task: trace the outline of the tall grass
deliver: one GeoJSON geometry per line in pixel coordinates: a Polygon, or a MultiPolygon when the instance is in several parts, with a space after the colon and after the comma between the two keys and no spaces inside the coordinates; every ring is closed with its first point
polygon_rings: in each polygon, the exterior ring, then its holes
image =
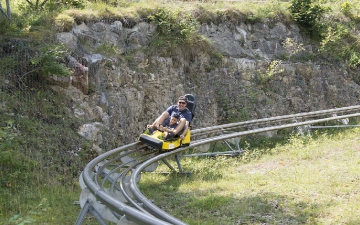
{"type": "MultiPolygon", "coordinates": [[[[2,106],[0,113],[0,213],[0,224],[73,224],[80,210],[80,206],[72,203],[78,201],[81,191],[77,182],[81,169],[92,156],[86,149],[86,144],[76,133],[79,119],[69,118],[61,97],[49,91],[38,87],[37,92],[13,92],[9,93],[1,92],[2,106]],[[85,150],[76,154],[76,149],[85,150]]],[[[28,85],[34,89],[33,83],[28,85]]]]}
{"type": "MultiPolygon", "coordinates": [[[[140,190],[159,207],[173,215],[190,224],[329,224],[358,224],[360,220],[358,213],[360,206],[359,180],[360,164],[360,142],[359,135],[360,129],[356,128],[332,134],[326,132],[306,138],[298,137],[291,137],[285,142],[272,143],[272,147],[247,145],[246,154],[239,157],[214,157],[208,158],[196,157],[181,158],[182,167],[186,171],[192,172],[190,176],[174,173],[162,163],[154,173],[144,173],[140,182],[140,190]]],[[[0,220],[7,224],[73,224],[80,212],[80,207],[73,202],[79,200],[80,190],[77,183],[49,186],[49,182],[36,179],[21,188],[12,187],[12,183],[2,186],[0,220]],[[10,196],[6,194],[9,190],[17,191],[10,196]],[[14,205],[18,205],[15,210],[14,205]]],[[[87,217],[83,224],[98,224],[94,218],[87,217]]],[[[58,179],[56,175],[54,182],[58,179]]]]}
{"type": "MultiPolygon", "coordinates": [[[[325,133],[317,138],[291,138],[287,143],[265,150],[263,155],[247,162],[241,158],[227,158],[223,157],[209,158],[183,158],[181,162],[184,170],[192,172],[190,177],[169,173],[169,169],[163,164],[156,172],[142,176],[140,188],[147,197],[154,200],[156,205],[173,215],[192,225],[199,224],[310,224],[359,224],[360,196],[359,187],[360,175],[360,142],[359,135],[360,129],[352,129],[338,134],[330,135],[325,133]]],[[[248,155],[252,150],[248,149],[248,155]]]]}

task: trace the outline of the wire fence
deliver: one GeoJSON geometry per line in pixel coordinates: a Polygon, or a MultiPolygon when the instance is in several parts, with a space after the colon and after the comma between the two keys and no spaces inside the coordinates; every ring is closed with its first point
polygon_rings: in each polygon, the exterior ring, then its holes
{"type": "MultiPolygon", "coordinates": [[[[70,77],[58,77],[61,81],[52,79],[48,80],[50,76],[44,77],[36,62],[39,51],[34,44],[21,39],[9,38],[0,40],[0,186],[0,220],[8,221],[9,218],[14,218],[23,211],[27,211],[32,207],[39,204],[40,199],[52,196],[65,195],[74,192],[73,202],[78,199],[78,186],[74,185],[87,162],[98,155],[100,146],[102,150],[108,150],[115,147],[114,138],[109,138],[112,132],[111,128],[100,130],[96,137],[97,141],[96,147],[91,138],[86,138],[86,134],[80,134],[81,127],[85,124],[97,125],[96,120],[82,117],[82,112],[77,112],[79,102],[74,102],[69,89],[67,94],[61,94],[58,90],[63,85],[69,83],[70,77]]],[[[99,92],[106,98],[105,90],[101,85],[97,87],[92,87],[94,92],[99,92]]],[[[83,55],[73,54],[69,56],[81,62],[83,55]]],[[[99,70],[99,65],[93,64],[90,70],[95,71],[99,70]]],[[[70,207],[67,203],[58,207],[70,207]]],[[[103,77],[99,77],[101,84],[102,82],[103,77]]]]}

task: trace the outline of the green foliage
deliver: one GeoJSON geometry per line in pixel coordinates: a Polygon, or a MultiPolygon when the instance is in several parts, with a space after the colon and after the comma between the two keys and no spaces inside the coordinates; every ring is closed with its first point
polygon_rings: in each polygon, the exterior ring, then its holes
{"type": "MultiPolygon", "coordinates": [[[[17,91],[12,90],[10,95],[0,91],[0,96],[6,107],[0,111],[0,194],[0,221],[6,221],[10,224],[21,224],[27,222],[53,224],[67,224],[59,222],[70,219],[60,219],[54,216],[60,208],[64,213],[63,205],[64,201],[58,200],[71,196],[72,199],[67,199],[66,208],[69,208],[69,202],[78,199],[79,193],[70,190],[74,187],[84,164],[94,157],[90,143],[79,136],[76,131],[82,122],[69,116],[64,97],[40,87],[32,90],[17,91]],[[46,208],[31,207],[39,202],[45,195],[51,205],[56,205],[57,209],[52,212],[43,212],[46,208]],[[61,193],[57,193],[58,187],[62,188],[61,193]],[[39,211],[45,213],[40,216],[39,211]],[[46,216],[49,221],[45,222],[46,216]]],[[[74,206],[71,218],[72,223],[80,208],[74,206]]]]}
{"type": "Polygon", "coordinates": [[[7,57],[3,57],[1,61],[0,59],[0,71],[4,72],[2,73],[4,74],[17,68],[18,65],[19,67],[19,63],[18,60],[10,56],[5,56],[7,57]]]}
{"type": "Polygon", "coordinates": [[[348,64],[350,68],[355,68],[359,66],[360,64],[360,53],[358,52],[352,52],[349,59],[348,64]]]}
{"type": "Polygon", "coordinates": [[[254,24],[261,21],[261,18],[256,15],[252,13],[249,13],[247,16],[245,21],[248,23],[253,24],[254,24]]]}
{"type": "Polygon", "coordinates": [[[272,60],[267,68],[265,73],[258,71],[260,75],[260,83],[264,84],[266,83],[277,74],[281,73],[285,70],[281,68],[282,61],[280,60],[273,60],[273,62],[272,60]]]}
{"type": "Polygon", "coordinates": [[[41,11],[45,12],[59,11],[65,8],[84,8],[85,0],[41,0],[43,1],[37,0],[28,0],[24,1],[20,1],[18,5],[19,9],[24,12],[33,13],[35,13],[41,11]]]}
{"type": "Polygon", "coordinates": [[[20,151],[16,151],[16,145],[15,143],[18,137],[18,131],[15,126],[15,121],[11,119],[8,119],[5,126],[0,127],[0,167],[1,171],[0,174],[2,174],[0,187],[13,187],[13,181],[24,181],[24,176],[23,178],[21,174],[28,171],[28,166],[33,167],[36,163],[35,161],[31,161],[25,154],[20,151]]]}
{"type": "Polygon", "coordinates": [[[97,47],[95,51],[96,53],[100,53],[105,55],[107,56],[116,55],[116,54],[118,51],[117,47],[111,44],[105,43],[102,44],[98,47],[97,47]]]}
{"type": "Polygon", "coordinates": [[[257,9],[256,13],[259,21],[260,21],[265,18],[270,22],[269,25],[270,27],[278,22],[281,22],[286,24],[289,22],[291,22],[291,18],[290,14],[288,10],[288,3],[283,1],[275,0],[269,0],[263,3],[259,9],[257,9]]]}
{"type": "Polygon", "coordinates": [[[338,24],[333,27],[328,27],[327,31],[323,39],[320,44],[320,50],[323,54],[327,54],[339,60],[343,60],[347,62],[348,66],[351,68],[357,68],[360,64],[359,56],[360,46],[360,38],[351,34],[349,25],[338,24]]]}
{"type": "Polygon", "coordinates": [[[12,25],[11,21],[8,20],[5,16],[1,15],[0,16],[0,27],[1,27],[0,31],[0,35],[6,35],[10,30],[11,32],[12,25]]]}
{"type": "MultiPolygon", "coordinates": [[[[55,15],[66,8],[76,8],[74,7],[83,8],[76,3],[84,2],[81,0],[69,0],[71,1],[63,0],[65,1],[59,0],[37,1],[33,0],[25,1],[22,0],[17,2],[12,7],[12,16],[11,21],[5,21],[4,19],[5,17],[0,16],[0,34],[5,34],[9,37],[30,37],[39,40],[43,38],[47,38],[54,33],[54,28],[59,28],[59,21],[56,21],[56,26],[54,26],[53,18],[57,16],[55,15]]],[[[66,22],[63,27],[68,28],[68,21],[62,20],[62,22],[66,22]]]]}
{"type": "Polygon", "coordinates": [[[51,4],[52,7],[51,8],[55,10],[59,5],[63,6],[67,8],[72,8],[83,9],[85,7],[86,1],[84,0],[53,0],[48,2],[49,6],[51,4]]]}
{"type": "Polygon", "coordinates": [[[60,32],[70,32],[73,27],[75,20],[74,22],[74,18],[68,15],[64,14],[59,14],[55,19],[54,21],[56,28],[57,31],[60,32]]]}
{"type": "MultiPolygon", "coordinates": [[[[10,109],[13,108],[16,115],[15,120],[5,115],[1,117],[1,121],[8,121],[8,126],[2,128],[2,133],[7,136],[3,138],[5,145],[5,149],[2,153],[9,152],[9,156],[18,154],[20,155],[18,159],[9,157],[9,162],[15,165],[20,164],[19,168],[27,167],[31,167],[38,165],[38,161],[31,161],[32,156],[36,158],[37,153],[41,153],[42,145],[51,141],[52,136],[61,139],[63,131],[71,133],[74,125],[68,124],[66,129],[62,128],[64,124],[64,119],[67,113],[66,109],[61,104],[58,98],[59,97],[48,91],[42,90],[38,90],[37,92],[32,94],[32,104],[28,105],[25,103],[18,100],[16,92],[12,97],[7,100],[7,105],[10,109]],[[35,150],[41,150],[39,151],[34,151],[34,154],[30,154],[24,157],[25,152],[16,150],[21,149],[24,143],[24,139],[35,150]],[[25,162],[23,161],[29,158],[29,161],[25,162]],[[54,105],[54,103],[58,104],[60,105],[54,105]],[[17,160],[21,158],[23,160],[17,160]]],[[[57,143],[52,141],[52,146],[48,146],[51,148],[55,146],[60,147],[66,144],[61,141],[57,143]]],[[[43,153],[47,154],[49,152],[45,151],[43,153]]],[[[8,168],[18,168],[13,166],[8,168]]],[[[4,165],[5,161],[0,164],[4,165]]],[[[23,94],[19,93],[20,97],[23,94]]],[[[7,159],[3,157],[2,160],[7,159]]]]}
{"type": "Polygon", "coordinates": [[[68,68],[63,64],[61,64],[63,61],[67,52],[66,51],[63,45],[43,45],[39,50],[36,55],[31,59],[31,63],[34,67],[34,70],[29,72],[37,72],[44,76],[56,75],[59,76],[67,76],[71,74],[71,72],[69,68],[68,68]]]}
{"type": "Polygon", "coordinates": [[[243,107],[239,109],[233,109],[235,108],[229,109],[226,111],[227,115],[226,119],[226,123],[232,123],[242,121],[247,121],[245,120],[249,119],[248,108],[244,107],[243,107]]]}
{"type": "Polygon", "coordinates": [[[340,10],[344,15],[348,17],[352,20],[359,22],[360,20],[359,14],[360,12],[360,8],[358,7],[360,2],[359,1],[359,0],[351,1],[346,1],[341,4],[341,6],[340,10]]]}
{"type": "Polygon", "coordinates": [[[288,59],[290,62],[291,57],[298,54],[299,53],[305,50],[302,43],[299,43],[294,40],[290,38],[286,38],[286,39],[283,44],[284,48],[285,48],[288,55],[288,59]]]}
{"type": "Polygon", "coordinates": [[[194,207],[199,209],[202,210],[216,210],[228,204],[230,198],[222,196],[210,196],[212,195],[201,198],[191,199],[187,205],[190,207],[194,207]]]}
{"type": "Polygon", "coordinates": [[[160,40],[157,45],[172,45],[176,46],[182,44],[191,43],[197,33],[197,28],[198,24],[196,20],[189,15],[185,14],[185,15],[181,12],[170,11],[160,8],[153,16],[149,16],[149,19],[157,26],[157,30],[160,40]]]}
{"type": "Polygon", "coordinates": [[[148,54],[154,54],[154,52],[159,55],[169,57],[178,57],[179,55],[183,55],[185,59],[196,58],[200,53],[207,54],[212,54],[213,49],[211,43],[205,36],[201,35],[197,32],[198,26],[198,21],[192,16],[190,14],[179,11],[171,10],[160,8],[152,15],[148,17],[152,23],[156,25],[157,34],[153,36],[148,45],[146,50],[148,54]]]}
{"type": "Polygon", "coordinates": [[[293,0],[291,1],[291,5],[289,8],[292,16],[295,21],[304,28],[310,34],[314,34],[319,29],[321,25],[319,22],[320,19],[323,18],[324,14],[330,10],[330,8],[325,7],[323,3],[325,2],[323,1],[305,0],[293,0]]]}
{"type": "Polygon", "coordinates": [[[40,204],[35,207],[31,210],[29,211],[28,215],[24,216],[22,216],[19,214],[14,215],[13,217],[9,219],[8,224],[11,225],[17,225],[32,224],[36,224],[34,223],[38,221],[35,218],[40,216],[44,211],[47,211],[49,204],[47,200],[45,198],[41,200],[40,204]]]}
{"type": "Polygon", "coordinates": [[[335,57],[339,52],[339,50],[338,48],[342,46],[338,44],[343,38],[349,34],[349,31],[347,27],[346,26],[338,25],[335,27],[328,27],[325,35],[323,40],[321,41],[320,46],[320,50],[324,52],[331,53],[336,51],[335,57]]]}
{"type": "Polygon", "coordinates": [[[344,14],[345,15],[350,17],[352,15],[351,13],[351,9],[354,7],[347,1],[346,1],[342,3],[341,6],[341,10],[344,14]]]}
{"type": "Polygon", "coordinates": [[[223,61],[224,56],[219,52],[215,51],[211,51],[210,53],[210,57],[211,61],[208,64],[204,65],[205,67],[206,72],[210,72],[217,69],[221,67],[221,64],[223,61]]]}

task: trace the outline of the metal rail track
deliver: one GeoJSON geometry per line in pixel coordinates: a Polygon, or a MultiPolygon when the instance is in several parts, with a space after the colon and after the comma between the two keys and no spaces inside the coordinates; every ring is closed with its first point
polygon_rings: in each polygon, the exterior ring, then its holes
{"type": "Polygon", "coordinates": [[[145,145],[141,143],[133,143],[114,149],[99,156],[86,165],[80,179],[80,185],[83,191],[79,201],[82,209],[75,224],[77,225],[81,224],[85,216],[85,214],[89,212],[97,218],[100,224],[107,224],[106,220],[119,224],[152,224],[156,225],[171,224],[175,224],[184,225],[185,223],[162,210],[155,205],[141,193],[137,185],[141,178],[141,173],[145,171],[150,172],[155,170],[160,159],[173,169],[166,159],[175,156],[189,149],[195,148],[205,144],[222,141],[247,135],[283,129],[322,123],[335,120],[340,120],[360,116],[360,105],[355,106],[287,115],[240,122],[192,130],[192,141],[190,145],[186,147],[179,148],[173,151],[159,154],[157,150],[145,145]]]}

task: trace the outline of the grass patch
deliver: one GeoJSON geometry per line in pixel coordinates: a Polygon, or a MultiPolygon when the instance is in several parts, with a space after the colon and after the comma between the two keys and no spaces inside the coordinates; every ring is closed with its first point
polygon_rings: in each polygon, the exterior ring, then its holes
{"type": "MultiPolygon", "coordinates": [[[[78,215],[80,212],[80,206],[73,202],[78,200],[80,195],[79,187],[75,183],[71,186],[67,185],[62,186],[58,185],[54,186],[50,186],[45,182],[39,182],[37,186],[31,185],[23,187],[21,191],[13,193],[11,193],[10,188],[6,189],[0,189],[0,194],[2,197],[0,201],[2,208],[7,211],[1,211],[0,217],[3,224],[13,225],[24,224],[74,224],[78,215]],[[15,208],[13,207],[16,203],[21,206],[15,208]]],[[[94,218],[87,216],[83,224],[98,224],[94,218]]]]}
{"type": "Polygon", "coordinates": [[[2,107],[0,113],[0,220],[6,224],[74,224],[80,211],[79,205],[74,205],[73,201],[78,201],[81,191],[78,185],[79,174],[89,159],[95,157],[91,153],[90,149],[85,147],[87,143],[76,132],[80,122],[79,120],[68,116],[64,98],[48,90],[39,87],[35,92],[33,84],[29,83],[27,93],[13,90],[11,96],[6,92],[0,92],[0,97],[2,101],[2,107]]]}
{"type": "Polygon", "coordinates": [[[170,170],[164,165],[160,165],[156,173],[143,174],[140,186],[142,192],[150,199],[155,199],[155,204],[164,210],[190,224],[333,224],[355,224],[360,221],[360,217],[357,212],[360,207],[359,201],[360,197],[358,185],[360,168],[360,141],[358,137],[360,129],[352,129],[333,134],[324,133],[314,138],[303,139],[299,137],[289,139],[287,143],[276,146],[264,152],[262,156],[248,162],[238,158],[227,158],[223,157],[209,158],[182,158],[181,161],[183,169],[192,173],[191,177],[187,177],[172,173],[165,173],[170,170]]]}

